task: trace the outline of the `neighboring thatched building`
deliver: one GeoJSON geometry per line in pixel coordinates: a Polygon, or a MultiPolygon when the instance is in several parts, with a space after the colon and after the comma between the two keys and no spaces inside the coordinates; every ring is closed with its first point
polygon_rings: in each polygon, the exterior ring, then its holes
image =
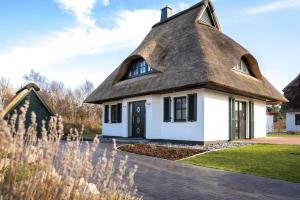
{"type": "Polygon", "coordinates": [[[283,91],[285,97],[290,101],[287,103],[283,104],[282,109],[286,114],[286,125],[287,131],[298,132],[300,132],[300,73],[294,80],[285,87],[283,91]]]}
{"type": "Polygon", "coordinates": [[[21,112],[20,110],[25,104],[27,100],[29,102],[29,106],[26,115],[26,119],[25,126],[27,129],[31,122],[31,114],[33,111],[36,115],[37,129],[40,134],[43,119],[46,123],[47,123],[54,114],[50,107],[47,104],[39,94],[40,88],[35,84],[31,83],[17,91],[16,95],[10,102],[3,110],[4,111],[0,112],[0,117],[4,118],[6,120],[10,120],[11,116],[15,113],[20,114],[21,112]]]}
{"type": "Polygon", "coordinates": [[[211,1],[204,0],[188,9],[172,16],[172,9],[168,7],[162,9],[161,21],[154,25],[149,33],[137,49],[87,98],[85,102],[103,105],[103,135],[117,137],[133,137],[157,140],[174,140],[195,141],[199,143],[262,137],[266,137],[266,102],[285,102],[286,100],[262,75],[255,57],[243,47],[221,32],[220,25],[211,1]]]}

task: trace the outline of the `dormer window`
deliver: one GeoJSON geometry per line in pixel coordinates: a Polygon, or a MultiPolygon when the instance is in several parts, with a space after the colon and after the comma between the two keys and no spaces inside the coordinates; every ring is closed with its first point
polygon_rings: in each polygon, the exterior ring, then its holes
{"type": "Polygon", "coordinates": [[[141,76],[155,72],[155,70],[149,66],[145,60],[143,59],[140,59],[136,60],[130,64],[128,71],[125,77],[125,79],[128,79],[137,77],[141,76]]]}
{"type": "Polygon", "coordinates": [[[243,57],[240,62],[235,68],[235,70],[239,71],[240,72],[248,75],[253,76],[250,69],[250,66],[247,60],[243,57]]]}

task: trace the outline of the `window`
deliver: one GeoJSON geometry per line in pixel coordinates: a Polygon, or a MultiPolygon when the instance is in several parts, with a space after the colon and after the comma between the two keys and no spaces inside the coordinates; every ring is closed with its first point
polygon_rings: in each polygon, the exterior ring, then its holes
{"type": "Polygon", "coordinates": [[[109,105],[105,105],[104,114],[104,123],[108,123],[109,121],[109,105]]]}
{"type": "Polygon", "coordinates": [[[112,105],[111,108],[111,123],[117,123],[117,114],[118,110],[117,109],[117,105],[112,105]]]}
{"type": "Polygon", "coordinates": [[[170,122],[171,120],[171,97],[165,97],[164,100],[164,122],[170,122]]]}
{"type": "Polygon", "coordinates": [[[197,121],[197,94],[189,94],[188,97],[188,121],[197,121]]]}
{"type": "Polygon", "coordinates": [[[122,121],[122,105],[121,103],[116,105],[111,105],[111,123],[121,123],[122,121]]]}
{"type": "Polygon", "coordinates": [[[253,76],[252,75],[250,72],[250,69],[248,61],[244,58],[242,58],[240,62],[235,68],[236,70],[245,74],[253,76]]]}
{"type": "Polygon", "coordinates": [[[296,114],[295,117],[295,125],[300,125],[300,114],[296,114]]]}
{"type": "Polygon", "coordinates": [[[215,26],[213,18],[211,13],[209,7],[207,7],[202,16],[200,20],[202,23],[212,26],[215,26]]]}
{"type": "Polygon", "coordinates": [[[185,115],[187,115],[186,102],[186,97],[176,97],[178,98],[174,98],[174,116],[175,114],[174,118],[176,122],[185,121],[186,121],[187,116],[185,115]]]}
{"type": "Polygon", "coordinates": [[[144,59],[140,59],[136,60],[130,65],[129,70],[126,75],[125,78],[126,79],[128,79],[144,75],[155,72],[154,71],[153,68],[150,67],[144,59]]]}

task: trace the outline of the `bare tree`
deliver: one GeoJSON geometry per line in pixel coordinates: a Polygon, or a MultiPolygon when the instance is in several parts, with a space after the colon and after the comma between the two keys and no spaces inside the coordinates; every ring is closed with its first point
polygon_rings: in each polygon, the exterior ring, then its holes
{"type": "Polygon", "coordinates": [[[23,78],[24,78],[25,82],[31,82],[35,83],[41,87],[42,89],[46,89],[47,87],[47,83],[48,81],[46,77],[41,75],[41,74],[33,70],[31,70],[29,74],[25,74],[23,78]]]}
{"type": "Polygon", "coordinates": [[[24,78],[25,82],[33,82],[39,85],[41,89],[41,94],[57,114],[63,116],[64,120],[74,125],[83,124],[87,128],[95,130],[101,128],[101,110],[99,106],[88,104],[84,104],[84,100],[88,97],[94,89],[93,83],[87,80],[83,82],[80,86],[74,89],[66,88],[62,82],[58,81],[49,81],[46,77],[35,71],[31,70],[30,73],[25,75],[24,78]]]}
{"type": "Polygon", "coordinates": [[[11,84],[10,80],[2,77],[0,79],[0,109],[1,107],[3,108],[7,105],[13,96],[14,95],[13,90],[12,84],[11,84]]]}

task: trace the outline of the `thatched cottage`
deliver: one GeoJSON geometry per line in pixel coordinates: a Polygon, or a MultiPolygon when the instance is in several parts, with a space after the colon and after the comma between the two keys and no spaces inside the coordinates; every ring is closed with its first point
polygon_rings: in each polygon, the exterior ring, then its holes
{"type": "Polygon", "coordinates": [[[25,128],[27,129],[31,123],[31,115],[33,111],[36,115],[37,130],[40,135],[42,127],[42,122],[45,121],[46,123],[50,120],[51,116],[54,116],[52,109],[50,107],[45,101],[39,93],[40,89],[36,84],[32,83],[30,83],[20,89],[9,103],[0,113],[0,117],[1,117],[6,120],[10,120],[14,113],[21,114],[21,109],[25,104],[26,102],[30,103],[26,114],[25,123],[25,128]]]}
{"type": "Polygon", "coordinates": [[[223,33],[211,1],[204,0],[188,9],[172,16],[172,9],[168,7],[162,8],[161,21],[154,25],[144,40],[132,54],[128,56],[86,100],[87,103],[101,104],[103,108],[103,136],[143,138],[157,140],[191,141],[200,143],[262,137],[266,137],[266,102],[285,102],[286,100],[266,79],[262,74],[256,59],[250,52],[223,33]]]}
{"type": "Polygon", "coordinates": [[[300,73],[294,80],[285,87],[283,91],[285,97],[290,101],[287,103],[283,104],[282,109],[286,114],[286,127],[287,131],[292,132],[300,132],[300,73]]]}

